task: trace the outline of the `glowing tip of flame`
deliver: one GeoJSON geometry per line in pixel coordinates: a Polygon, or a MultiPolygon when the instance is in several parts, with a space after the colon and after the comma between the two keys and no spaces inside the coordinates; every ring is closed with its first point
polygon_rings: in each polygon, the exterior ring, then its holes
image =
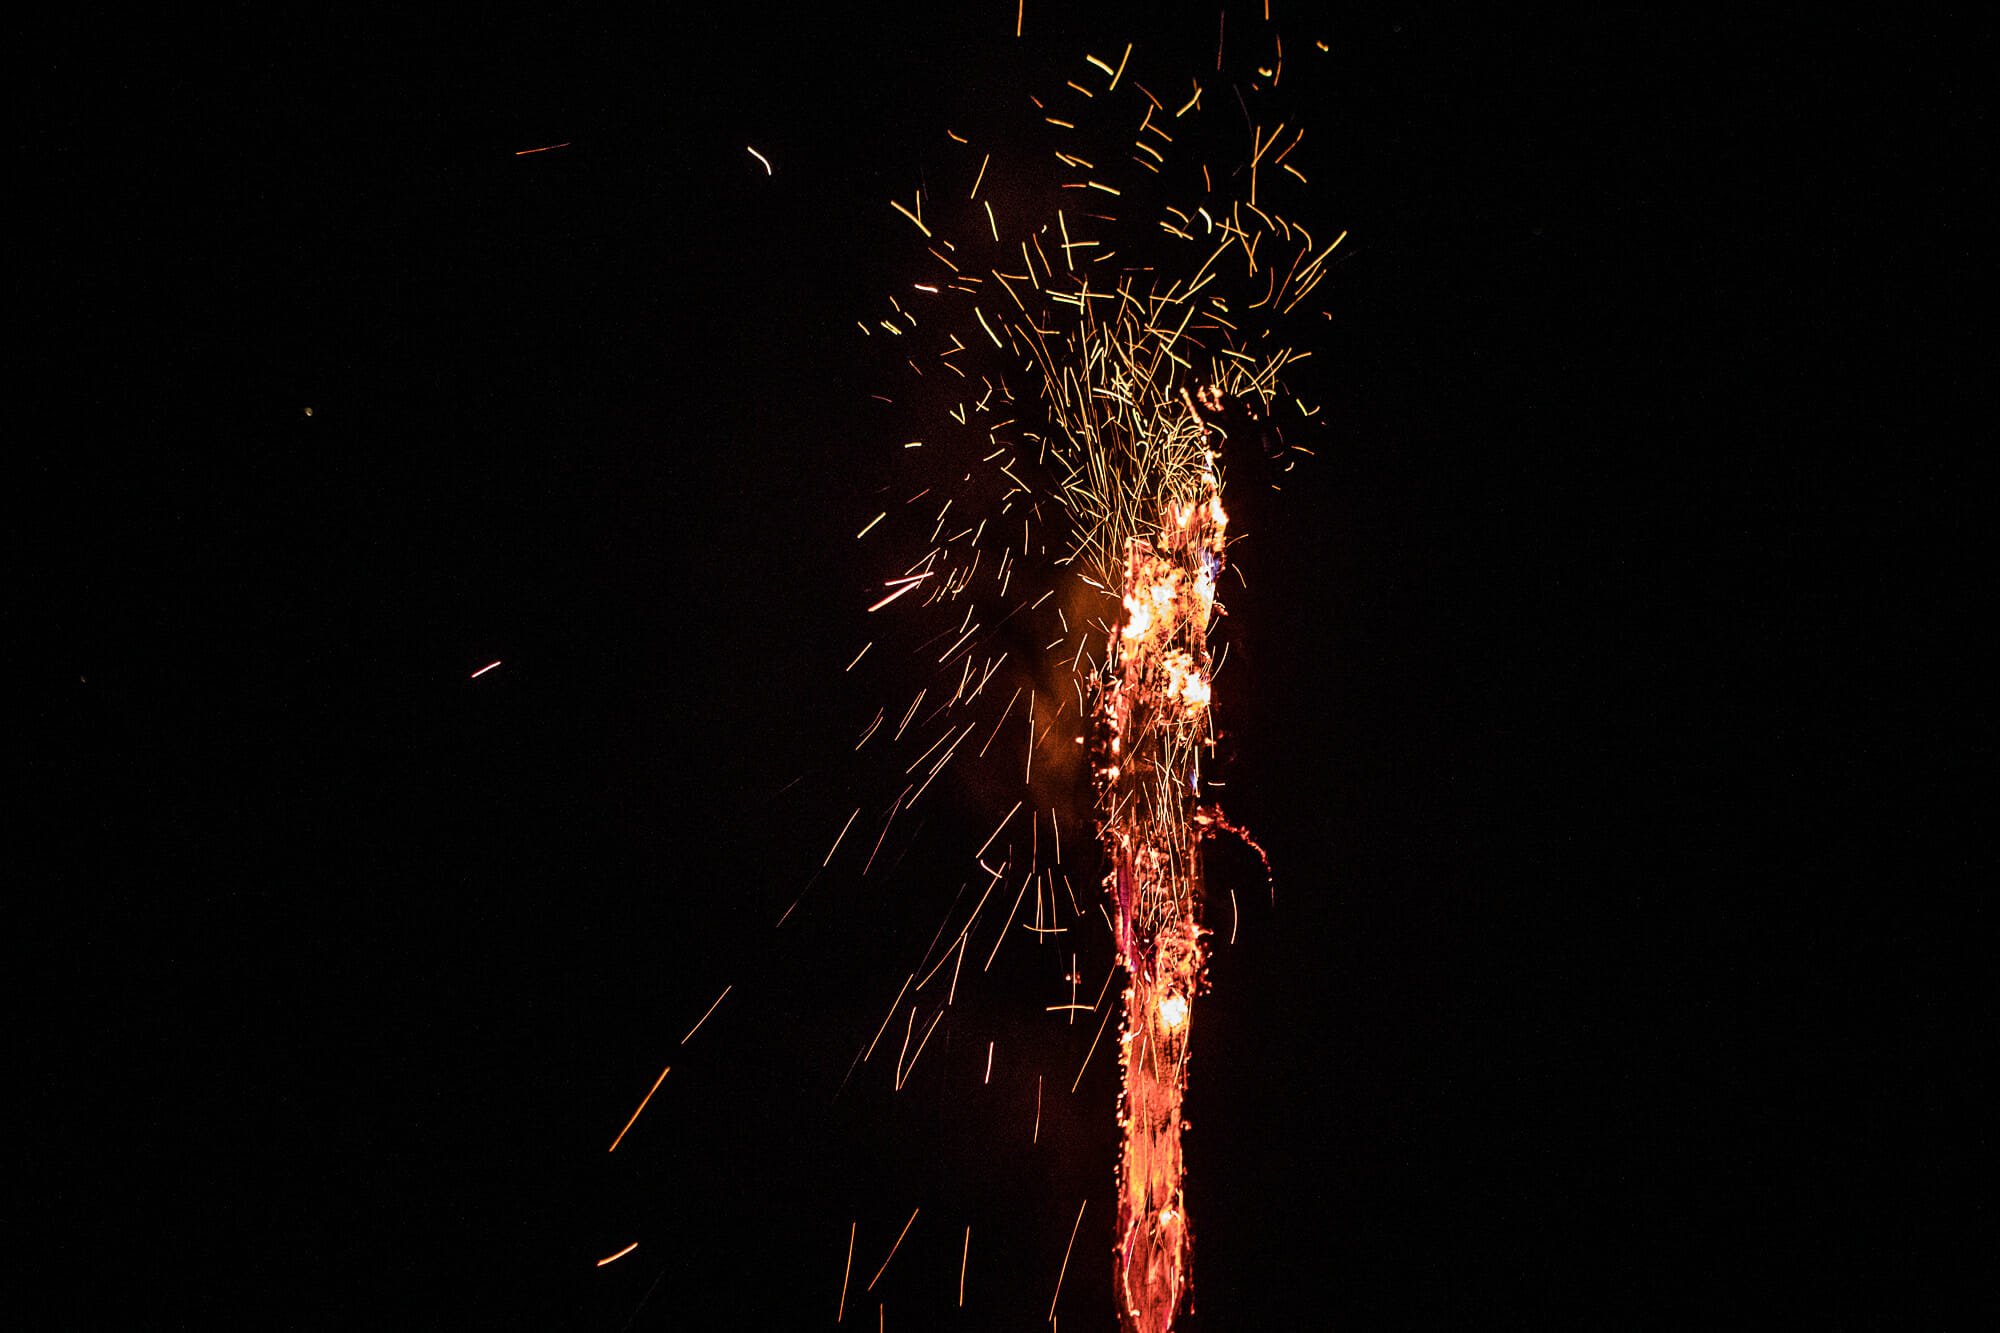
{"type": "Polygon", "coordinates": [[[1178,1029],[1186,1023],[1188,1016],[1188,1005],[1186,999],[1178,995],[1168,995],[1159,1001],[1159,1011],[1162,1020],[1169,1029],[1178,1029]]]}

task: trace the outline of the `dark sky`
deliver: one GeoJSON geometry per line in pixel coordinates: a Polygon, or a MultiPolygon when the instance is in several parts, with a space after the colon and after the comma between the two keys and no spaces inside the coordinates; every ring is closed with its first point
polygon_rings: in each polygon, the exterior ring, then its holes
{"type": "MultiPolygon", "coordinates": [[[[880,644],[864,678],[844,674],[885,571],[853,534],[898,475],[903,429],[853,322],[909,281],[907,237],[886,202],[929,183],[946,127],[1012,116],[1091,53],[1198,63],[1215,47],[1214,6],[1026,8],[987,4],[792,16],[758,4],[631,18],[223,20],[136,31],[87,16],[21,36],[35,95],[14,140],[24,427],[16,436],[25,783],[35,817],[21,886],[27,1261],[75,1327],[805,1328],[831,1326],[852,1226],[851,1323],[1021,1329],[1044,1320],[1078,1204],[1088,1198],[1058,1311],[1063,1328],[1107,1328],[1115,1067],[1104,1052],[1071,1095],[1090,1037],[1043,1013],[1067,958],[1019,944],[952,1008],[902,1090],[879,1055],[848,1073],[1005,804],[966,781],[886,841],[893,867],[813,874],[848,811],[882,803],[852,738],[928,677],[880,644]],[[616,1155],[603,1150],[666,1063],[674,1068],[616,1155]],[[918,1218],[874,1293],[859,1293],[914,1208],[918,1218]],[[953,1304],[964,1228],[972,1227],[966,1308],[953,1304]]],[[[1958,308],[1972,272],[1969,41],[1921,30],[1450,14],[1397,6],[1281,22],[1316,151],[1316,216],[1350,232],[1311,373],[1327,404],[1313,459],[1238,511],[1229,809],[1272,855],[1276,895],[1242,848],[1211,852],[1241,914],[1200,1013],[1188,1116],[1196,1291],[1188,1328],[1738,1325],[1821,1307],[1943,1310],[1965,1241],[1944,1202],[1984,1151],[1956,1129],[1956,1024],[1978,995],[1935,948],[1974,880],[1962,792],[1991,732],[1962,675],[1973,520],[1959,401],[1975,378],[1958,308]]]]}

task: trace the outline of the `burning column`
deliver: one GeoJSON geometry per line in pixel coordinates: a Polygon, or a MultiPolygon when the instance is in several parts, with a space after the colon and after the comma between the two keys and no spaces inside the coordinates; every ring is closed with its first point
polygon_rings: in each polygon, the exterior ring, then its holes
{"type": "Polygon", "coordinates": [[[1124,1149],[1120,1166],[1116,1285],[1122,1325],[1139,1333],[1167,1333],[1186,1287],[1187,1222],[1182,1193],[1181,1114],[1193,1001],[1202,981],[1200,837],[1205,819],[1195,804],[1200,753],[1209,736],[1210,661],[1206,642],[1226,529],[1211,453],[1206,455],[1201,499],[1172,505],[1159,526],[1159,546],[1143,538],[1128,539],[1123,623],[1112,632],[1099,706],[1101,758],[1097,772],[1100,832],[1112,867],[1106,883],[1116,905],[1117,949],[1129,976],[1122,1041],[1124,1149]]]}

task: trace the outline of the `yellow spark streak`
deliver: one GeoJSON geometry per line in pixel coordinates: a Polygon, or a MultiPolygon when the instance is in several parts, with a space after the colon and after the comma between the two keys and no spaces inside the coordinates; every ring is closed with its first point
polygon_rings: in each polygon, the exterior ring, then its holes
{"type": "Polygon", "coordinates": [[[823,861],[823,869],[830,861],[831,857],[837,849],[846,832],[858,815],[859,807],[854,811],[833,844],[823,861]]]}
{"type": "MultiPolygon", "coordinates": [[[[975,855],[975,860],[983,856],[1014,815],[1021,807],[1023,801],[1017,801],[1015,805],[1007,814],[975,855]]],[[[1032,723],[1032,711],[1030,717],[1032,723]]]]}
{"type": "Polygon", "coordinates": [[[635,1241],[613,1254],[597,1261],[595,1265],[600,1268],[622,1257],[637,1248],[638,1242],[635,1241]]]}
{"type": "Polygon", "coordinates": [[[927,571],[923,574],[906,579],[889,581],[893,584],[901,584],[894,591],[869,607],[867,611],[871,613],[882,608],[916,587],[922,580],[931,576],[931,572],[927,571]]]}
{"type": "Polygon", "coordinates": [[[922,222],[916,215],[902,205],[899,201],[891,200],[892,207],[912,221],[927,238],[932,236],[932,232],[922,222]]]}
{"type": "Polygon", "coordinates": [[[1108,1023],[1112,1010],[1107,1009],[1104,1017],[1082,1064],[1072,1086],[1072,1093],[1075,1093],[1080,1086],[1081,1079],[1089,1065],[1090,1061],[1108,1023]]]}
{"type": "Polygon", "coordinates": [[[882,1033],[888,1032],[888,1022],[896,1016],[896,1009],[902,1008],[902,996],[910,987],[910,983],[916,980],[916,973],[910,973],[902,982],[902,991],[896,991],[896,999],[890,1002],[887,1015],[882,1015],[882,1027],[876,1028],[876,1038],[868,1044],[868,1055],[862,1056],[862,1066],[866,1064],[876,1048],[876,1041],[882,1041],[882,1033]]]}
{"type": "Polygon", "coordinates": [[[872,641],[869,641],[850,663],[844,668],[844,672],[850,672],[872,646],[872,641]]]}
{"type": "Polygon", "coordinates": [[[964,1244],[962,1251],[961,1270],[958,1295],[958,1305],[962,1309],[967,1264],[969,1257],[969,1241],[971,1228],[968,1224],[966,1229],[964,1244]]]}
{"type": "Polygon", "coordinates": [[[485,666],[471,674],[470,678],[475,679],[502,664],[498,659],[496,661],[485,666]]]}
{"type": "Polygon", "coordinates": [[[886,516],[886,511],[880,513],[857,533],[857,540],[864,536],[886,516]]]}
{"type": "Polygon", "coordinates": [[[754,147],[746,147],[748,152],[759,160],[765,167],[767,172],[767,176],[774,174],[770,161],[754,147]]]}
{"type": "Polygon", "coordinates": [[[851,1223],[850,1236],[850,1244],[843,1276],[843,1283],[837,1315],[837,1323],[841,1322],[844,1317],[844,1302],[849,1280],[856,1231],[858,1227],[858,1222],[851,1223]]]}
{"type": "MultiPolygon", "coordinates": [[[[920,1041],[916,1054],[912,1056],[907,1067],[900,1068],[895,1084],[897,1091],[903,1086],[928,1042],[929,1037],[934,1031],[942,1016],[942,1008],[937,1015],[935,1015],[924,1036],[920,1041]]],[[[956,970],[953,977],[955,987],[956,970]]]]}
{"type": "Polygon", "coordinates": [[[1325,250],[1315,257],[1300,276],[1302,281],[1312,276],[1322,263],[1345,238],[1348,233],[1344,228],[1339,235],[1325,250]]]}
{"type": "Polygon", "coordinates": [[[1088,1202],[1087,1197],[1080,1206],[1079,1210],[1066,1251],[1050,1307],[1049,1318],[1053,1321],[1056,1304],[1059,1297],[1061,1284],[1066,1273],[1067,1262],[1073,1247],[1075,1236],[1080,1228],[1081,1219],[1088,1202]]]}
{"type": "MultiPolygon", "coordinates": [[[[733,987],[733,983],[725,986],[724,990],[718,998],[697,1022],[681,1040],[680,1044],[685,1045],[698,1029],[715,1010],[733,987]]],[[[856,812],[858,815],[858,808],[856,812]]]]}
{"type": "Polygon", "coordinates": [[[1022,688],[1017,688],[1015,695],[1011,697],[994,729],[993,733],[989,736],[989,740],[979,753],[983,757],[999,730],[1010,714],[1013,703],[1017,701],[1022,692],[1022,688]]]}
{"type": "MultiPolygon", "coordinates": [[[[982,971],[990,970],[991,965],[997,955],[1000,945],[1005,942],[1015,914],[1018,910],[1021,900],[1025,895],[1028,883],[1024,880],[1005,922],[986,963],[982,968],[982,971]]],[[[1039,1115],[1039,1099],[1038,1101],[1038,1117],[1039,1115]]]]}
{"type": "Polygon", "coordinates": [[[908,1231],[920,1209],[913,1209],[912,1214],[890,1251],[883,1264],[865,1290],[872,1290],[875,1284],[886,1270],[902,1240],[908,1231]]]}
{"type": "Polygon", "coordinates": [[[1110,89],[1115,89],[1132,51],[1132,44],[1128,43],[1117,70],[1113,72],[1110,89]]]}
{"type": "Polygon", "coordinates": [[[654,1093],[663,1081],[671,1066],[662,1069],[661,1074],[633,1114],[607,1151],[612,1153],[635,1122],[654,1093]]]}
{"type": "Polygon", "coordinates": [[[1096,66],[1108,75],[1115,75],[1114,68],[1093,55],[1086,54],[1086,58],[1087,62],[1096,66]]]}
{"type": "Polygon", "coordinates": [[[999,241],[997,230],[997,221],[994,216],[990,202],[986,201],[982,201],[989,219],[989,223],[996,245],[999,241]]]}
{"type": "Polygon", "coordinates": [[[884,710],[878,709],[876,716],[866,729],[854,748],[858,751],[880,726],[884,718],[884,710]]]}

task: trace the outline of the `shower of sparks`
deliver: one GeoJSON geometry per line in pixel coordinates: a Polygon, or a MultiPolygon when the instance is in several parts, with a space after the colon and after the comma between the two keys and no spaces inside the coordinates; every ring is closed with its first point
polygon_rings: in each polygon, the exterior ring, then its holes
{"type": "MultiPolygon", "coordinates": [[[[875,708],[854,748],[892,754],[900,790],[852,808],[780,926],[839,855],[869,876],[880,855],[889,872],[923,823],[925,794],[956,759],[1024,789],[969,859],[986,876],[968,915],[955,900],[848,1072],[896,1046],[891,1084],[902,1093],[940,1025],[949,1066],[960,971],[990,941],[976,983],[1017,928],[1059,956],[1060,988],[1042,1010],[1079,1029],[1100,1017],[1069,1092],[1078,1092],[1116,1011],[1121,1082],[1113,1286],[1120,1326],[1131,1333],[1170,1333],[1187,1290],[1189,1234],[1180,1139],[1194,1001],[1205,988],[1202,843],[1226,831],[1245,838],[1211,798],[1203,769],[1215,756],[1213,629],[1228,539],[1223,465],[1256,456],[1291,467],[1275,413],[1318,415],[1286,387],[1285,374],[1309,356],[1284,345],[1285,320],[1321,285],[1344,231],[1323,245],[1288,211],[1307,174],[1287,159],[1305,136],[1296,126],[1259,124],[1244,96],[1278,84],[1284,48],[1271,33],[1272,50],[1234,85],[1206,73],[1148,90],[1129,42],[1115,62],[1086,54],[1018,141],[985,146],[947,130],[962,177],[934,197],[927,184],[890,203],[899,241],[923,247],[886,307],[856,327],[919,379],[890,404],[926,417],[897,455],[924,470],[853,534],[879,560],[867,639],[842,670],[853,674],[879,639],[921,665],[926,681],[875,708]],[[1062,821],[1090,819],[1105,899],[1082,908],[1063,859],[1062,821]],[[1113,960],[1076,952],[1103,919],[1113,960]],[[1204,115],[1245,142],[1229,148],[1195,133],[1204,115]],[[1083,974],[1107,967],[1094,1004],[1082,1005],[1083,974]],[[1224,90],[1221,112],[1203,113],[1203,81],[1224,90]],[[949,962],[950,984],[918,999],[949,962]],[[1122,1003],[1106,1003],[1122,971],[1122,1003]]],[[[1089,1198],[1078,1207],[1046,1316],[1052,1324],[1089,1198]]],[[[844,1320],[859,1222],[851,1223],[835,1320],[844,1320]]],[[[913,1209],[865,1290],[880,1283],[921,1210],[913,1209]]],[[[616,1151],[671,1070],[664,1068],[610,1147],[616,1151]]],[[[1045,1078],[1036,1073],[1030,1146],[1039,1144],[1045,1078]]],[[[971,1225],[962,1240],[957,1304],[964,1306],[971,1225]]],[[[731,992],[728,986],[682,1039],[686,1045],[731,992]]],[[[980,1086],[994,1080],[995,1042],[989,1039],[980,1086]]],[[[1256,40],[1236,33],[1227,43],[1232,62],[1256,40]]]]}
{"type": "MultiPolygon", "coordinates": [[[[859,535],[908,546],[866,611],[938,616],[911,656],[934,663],[888,743],[918,745],[867,864],[898,814],[915,808],[941,770],[962,752],[983,759],[1026,698],[1013,771],[1025,788],[972,858],[990,878],[977,906],[933,964],[930,950],[912,974],[928,980],[951,958],[953,980],[995,885],[1018,879],[1012,907],[991,935],[984,972],[1017,924],[1043,943],[1074,928],[1056,896],[1063,808],[1088,771],[1115,969],[1125,975],[1122,1006],[1081,1005],[1075,961],[1065,971],[1064,1021],[1105,1008],[1070,1090],[1077,1091],[1116,1008],[1122,1085],[1114,1285],[1121,1325],[1141,1333],[1167,1333],[1187,1291],[1188,1233],[1180,1134],[1194,1001],[1205,987],[1202,842],[1235,829],[1209,795],[1202,770],[1215,754],[1213,629],[1230,525],[1223,503],[1224,456],[1291,465],[1273,418],[1280,407],[1314,417],[1283,380],[1304,359],[1274,334],[1322,282],[1345,232],[1319,241],[1291,212],[1307,174],[1288,160],[1305,135],[1281,116],[1259,124],[1237,88],[1215,126],[1243,111],[1238,147],[1197,136],[1204,74],[1163,101],[1147,89],[1128,44],[1115,62],[1087,54],[1050,100],[1036,99],[1038,151],[948,136],[970,185],[888,201],[920,234],[919,271],[863,328],[897,335],[894,359],[925,379],[908,390],[933,417],[921,431],[927,484],[870,519],[859,535]],[[991,723],[961,713],[1000,702],[985,689],[1012,651],[1015,688],[991,723]],[[1018,918],[1030,884],[1036,890],[1032,917],[1018,918]]],[[[900,1011],[906,1026],[892,1081],[900,1091],[944,1011],[922,1023],[901,992],[860,1059],[865,1062],[900,1011]]],[[[1243,82],[1254,92],[1277,84],[1284,51],[1273,33],[1243,82]]],[[[1226,48],[1232,59],[1258,39],[1235,34],[1226,48]]],[[[1039,1139],[1041,1077],[1031,1140],[1039,1139]]]]}

